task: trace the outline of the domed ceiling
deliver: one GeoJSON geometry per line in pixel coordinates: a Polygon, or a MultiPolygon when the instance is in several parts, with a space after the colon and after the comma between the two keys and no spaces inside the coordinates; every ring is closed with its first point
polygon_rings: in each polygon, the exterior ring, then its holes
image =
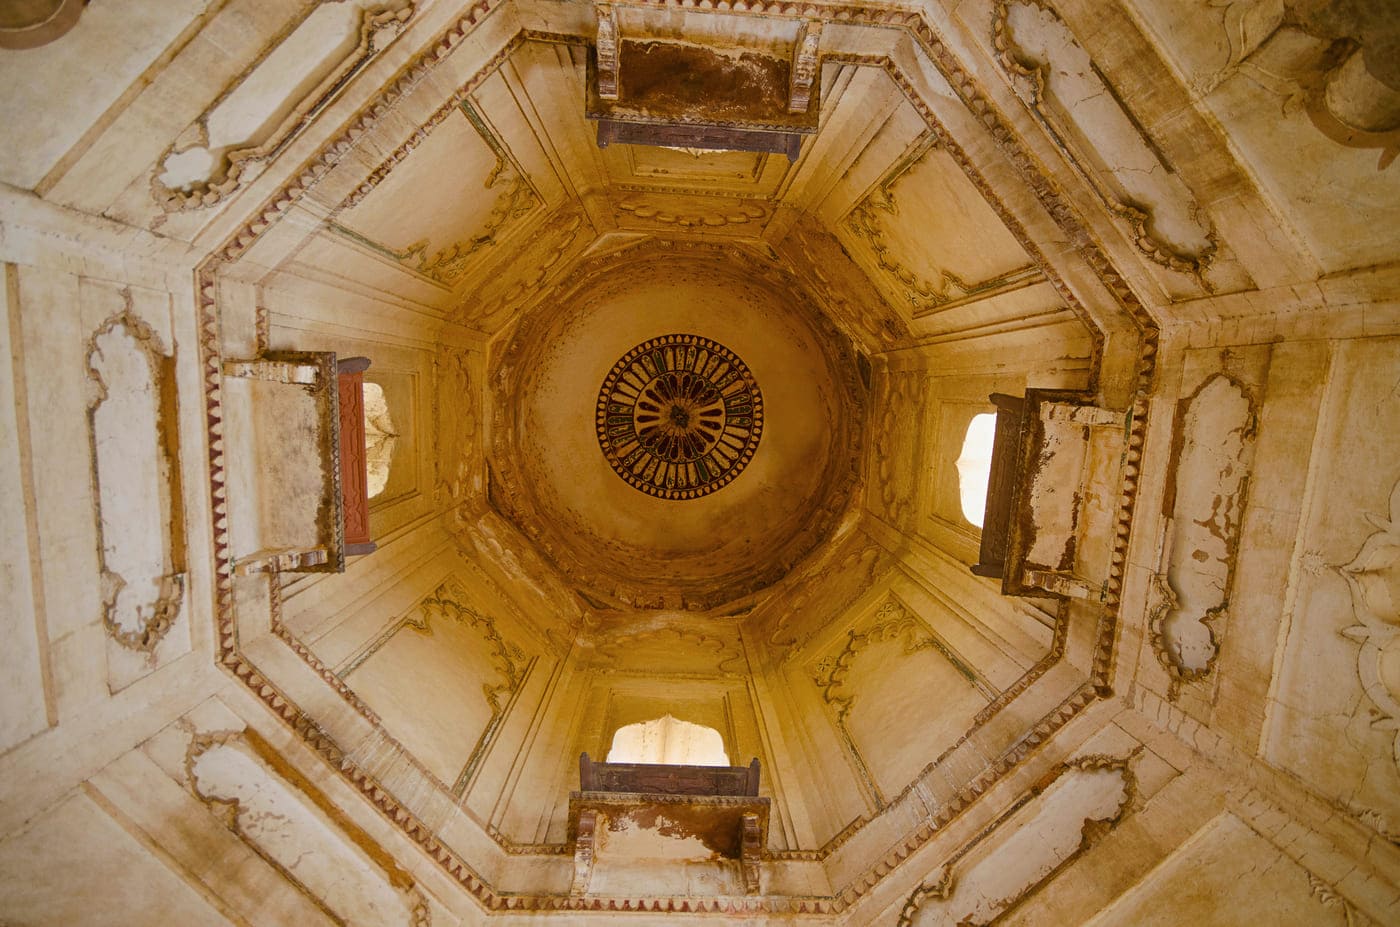
{"type": "MultiPolygon", "coordinates": [[[[1355,333],[1377,323],[1356,294],[1393,277],[1396,183],[1389,134],[1347,135],[1348,152],[1313,125],[1330,85],[1307,76],[1308,105],[1293,113],[1251,76],[1285,62],[1304,75],[1349,47],[1304,48],[1289,25],[1234,77],[1179,80],[1145,31],[1226,31],[1238,9],[1187,18],[1165,1],[1106,4],[1006,0],[906,7],[836,4],[374,0],[323,4],[233,0],[184,10],[94,2],[82,16],[83,58],[55,43],[42,82],[12,57],[0,176],[20,221],[42,225],[49,268],[10,275],[7,299],[37,300],[21,321],[43,502],[27,517],[55,550],[102,551],[109,475],[135,472],[120,443],[91,443],[104,487],[90,508],[74,503],[94,482],[79,454],[100,358],[78,335],[118,325],[145,379],[121,395],[155,419],[177,411],[179,438],[155,433],[153,462],[178,442],[180,479],[149,488],[148,499],[180,498],[189,531],[140,562],[163,597],[151,650],[137,651],[97,620],[82,632],[56,623],[61,718],[101,696],[89,733],[159,700],[166,730],[137,759],[186,784],[191,733],[286,755],[438,892],[501,913],[721,910],[742,918],[826,916],[824,923],[893,923],[902,898],[916,914],[940,861],[963,859],[955,885],[979,888],[975,844],[1059,775],[1117,782],[1109,806],[1069,812],[1068,842],[1020,868],[1051,874],[1066,856],[1169,778],[1136,740],[1148,691],[1205,716],[1276,720],[1230,728],[1251,751],[1268,739],[1273,780],[1312,777],[1329,795],[1394,809],[1395,794],[1363,750],[1329,766],[1289,752],[1343,715],[1310,706],[1321,690],[1368,705],[1344,686],[1354,625],[1327,626],[1287,576],[1300,550],[1308,584],[1342,581],[1313,562],[1312,527],[1251,565],[1256,589],[1228,590],[1252,528],[1214,520],[1245,505],[1245,486],[1281,485],[1279,436],[1329,449],[1347,444],[1297,426],[1296,397],[1349,395],[1352,367],[1379,381],[1395,354],[1278,342],[1324,332],[1307,291],[1322,293],[1355,333]],[[667,715],[720,730],[731,759],[760,758],[773,813],[757,880],[696,899],[688,886],[642,878],[601,892],[578,888],[570,803],[580,752],[600,756],[621,724],[667,715]],[[296,350],[369,356],[402,433],[391,487],[369,515],[378,549],[323,577],[291,572],[323,551],[280,536],[275,492],[315,475],[286,447],[248,433],[260,360],[296,350]],[[609,50],[644,40],[680,45],[714,63],[764,56],[810,106],[810,134],[760,151],[607,143],[585,112],[609,50]],[[990,394],[1027,395],[1054,395],[1037,421],[1078,442],[1045,494],[1069,513],[1054,560],[1026,562],[1043,596],[1012,599],[979,573],[979,535],[958,504],[957,447],[990,394]],[[199,693],[228,701],[210,714],[166,685],[200,661],[199,693]],[[1306,671],[1283,704],[1264,697],[1285,654],[1306,671]],[[163,403],[167,359],[178,374],[178,410],[163,403]],[[1255,630],[1282,615],[1314,637],[1255,630]],[[1307,623],[1268,596],[1285,588],[1307,623]],[[1188,665],[1176,634],[1199,643],[1188,665]]],[[[53,616],[100,615],[104,590],[88,561],[44,571],[53,616]]],[[[40,787],[55,755],[95,769],[78,733],[11,778],[40,787]]],[[[959,922],[971,917],[954,888],[926,904],[959,922]]],[[[1381,511],[1357,480],[1346,511],[1381,511]]],[[[1315,467],[1297,452],[1308,485],[1349,469],[1315,467]]],[[[1346,563],[1358,547],[1327,541],[1330,563],[1346,563]]],[[[1362,713],[1337,748],[1367,736],[1362,713]]]]}
{"type": "Polygon", "coordinates": [[[584,266],[571,282],[543,299],[506,341],[491,373],[495,404],[491,458],[493,499],[590,600],[632,607],[712,608],[771,583],[820,542],[849,502],[860,459],[862,397],[854,351],[789,274],[733,248],[670,245],[632,247],[584,266]]]}

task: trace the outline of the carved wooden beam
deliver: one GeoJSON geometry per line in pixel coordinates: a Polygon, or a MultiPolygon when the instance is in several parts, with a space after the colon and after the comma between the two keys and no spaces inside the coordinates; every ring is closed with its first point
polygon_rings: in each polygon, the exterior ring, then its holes
{"type": "Polygon", "coordinates": [[[667,764],[594,763],[585,751],[580,757],[580,791],[595,792],[709,796],[757,797],[761,769],[756,756],[748,767],[732,767],[667,764]]]}
{"type": "Polygon", "coordinates": [[[1012,518],[1012,503],[1019,461],[1024,402],[1023,398],[997,393],[988,398],[997,408],[996,429],[986,497],[978,563],[972,567],[973,574],[993,578],[1002,578],[1012,518]]]}
{"type": "Polygon", "coordinates": [[[597,133],[597,144],[600,149],[616,143],[726,151],[751,151],[785,155],[791,163],[800,155],[802,134],[776,131],[738,129],[730,127],[676,124],[652,124],[604,119],[599,119],[597,133]]]}
{"type": "Polygon", "coordinates": [[[619,96],[619,36],[616,12],[610,3],[599,3],[594,5],[598,20],[598,28],[596,42],[597,70],[597,85],[599,97],[608,100],[617,100],[619,96]]]}
{"type": "Polygon", "coordinates": [[[810,104],[812,88],[820,73],[819,45],[824,23],[818,21],[804,21],[799,31],[792,64],[789,91],[788,111],[792,113],[806,113],[810,104]]]}

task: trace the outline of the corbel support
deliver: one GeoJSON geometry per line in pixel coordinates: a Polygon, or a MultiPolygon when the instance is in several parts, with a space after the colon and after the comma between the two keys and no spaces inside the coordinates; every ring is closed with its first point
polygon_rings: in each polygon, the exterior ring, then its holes
{"type": "Polygon", "coordinates": [[[576,895],[586,893],[590,883],[595,854],[595,836],[597,821],[597,812],[593,810],[584,810],[579,813],[574,855],[574,868],[571,893],[576,895]]]}
{"type": "Polygon", "coordinates": [[[1050,593],[1070,598],[1087,599],[1096,596],[1099,591],[1082,578],[1066,572],[1027,569],[1022,572],[1024,586],[1039,588],[1050,593]]]}
{"type": "Polygon", "coordinates": [[[804,21],[798,33],[791,70],[788,109],[789,113],[805,113],[809,109],[812,88],[820,73],[819,47],[823,26],[821,20],[804,21]]]}
{"type": "Polygon", "coordinates": [[[760,861],[762,853],[760,821],[758,815],[753,813],[744,813],[741,818],[742,836],[740,861],[746,895],[756,895],[760,893],[760,861]]]}
{"type": "Polygon", "coordinates": [[[1123,426],[1127,414],[1090,405],[1079,405],[1068,403],[1051,402],[1044,404],[1042,414],[1043,421],[1094,426],[1123,426]]]}
{"type": "Polygon", "coordinates": [[[598,94],[602,99],[616,101],[619,97],[619,45],[620,39],[615,8],[609,3],[599,3],[594,5],[598,21],[596,43],[597,69],[597,84],[598,94]]]}
{"type": "Polygon", "coordinates": [[[296,385],[315,386],[319,383],[320,367],[313,363],[265,359],[224,361],[222,368],[224,377],[235,377],[296,385]]]}

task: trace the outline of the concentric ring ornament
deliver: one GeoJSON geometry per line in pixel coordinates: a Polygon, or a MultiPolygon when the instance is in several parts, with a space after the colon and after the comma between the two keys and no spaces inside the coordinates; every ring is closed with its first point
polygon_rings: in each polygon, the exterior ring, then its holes
{"type": "Polygon", "coordinates": [[[762,433],[763,405],[758,385],[744,362],[728,348],[710,339],[691,334],[670,334],[645,341],[631,349],[614,365],[601,386],[597,404],[597,432],[601,450],[615,472],[636,489],[656,497],[672,500],[695,499],[727,486],[750,463],[762,433]]]}

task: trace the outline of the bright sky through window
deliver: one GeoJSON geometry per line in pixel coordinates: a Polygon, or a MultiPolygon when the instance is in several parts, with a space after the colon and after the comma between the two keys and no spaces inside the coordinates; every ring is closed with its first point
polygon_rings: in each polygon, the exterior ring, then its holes
{"type": "Polygon", "coordinates": [[[960,456],[956,462],[959,479],[960,500],[963,516],[970,523],[981,528],[983,523],[996,422],[995,414],[985,413],[974,416],[968,427],[960,456]]]}

